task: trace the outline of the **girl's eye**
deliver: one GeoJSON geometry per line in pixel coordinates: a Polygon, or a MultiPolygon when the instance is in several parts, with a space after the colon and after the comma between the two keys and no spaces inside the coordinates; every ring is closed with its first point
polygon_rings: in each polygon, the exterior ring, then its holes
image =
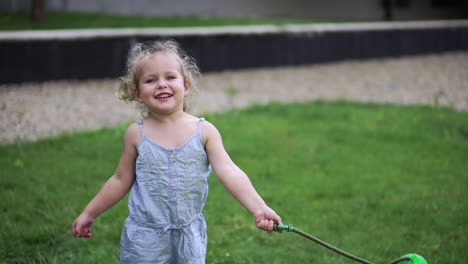
{"type": "Polygon", "coordinates": [[[168,76],[167,79],[170,80],[176,79],[176,77],[174,76],[168,76]]]}
{"type": "Polygon", "coordinates": [[[153,79],[148,79],[150,80],[146,80],[145,83],[153,83],[156,81],[153,79]]]}

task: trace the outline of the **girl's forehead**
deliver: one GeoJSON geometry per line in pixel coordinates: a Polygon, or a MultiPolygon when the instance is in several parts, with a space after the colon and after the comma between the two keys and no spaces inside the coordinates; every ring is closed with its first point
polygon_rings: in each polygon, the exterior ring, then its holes
{"type": "Polygon", "coordinates": [[[159,51],[159,52],[147,54],[141,59],[141,61],[145,61],[154,62],[159,61],[176,63],[179,64],[178,57],[177,55],[171,52],[167,51],[159,51]]]}
{"type": "Polygon", "coordinates": [[[158,53],[150,54],[146,55],[140,59],[137,69],[141,70],[144,68],[150,68],[166,70],[176,70],[181,71],[181,65],[176,55],[170,52],[156,52],[158,53]]]}

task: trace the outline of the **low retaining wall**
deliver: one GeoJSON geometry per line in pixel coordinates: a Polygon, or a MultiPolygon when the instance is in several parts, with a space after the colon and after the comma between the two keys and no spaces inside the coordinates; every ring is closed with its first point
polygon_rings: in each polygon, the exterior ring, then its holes
{"type": "Polygon", "coordinates": [[[298,25],[186,28],[65,30],[0,32],[0,84],[67,79],[80,79],[113,78],[123,74],[127,52],[133,44],[144,41],[165,38],[175,39],[195,58],[203,72],[248,68],[311,64],[353,59],[364,59],[435,53],[462,50],[468,50],[468,20],[445,21],[374,23],[298,25]]]}

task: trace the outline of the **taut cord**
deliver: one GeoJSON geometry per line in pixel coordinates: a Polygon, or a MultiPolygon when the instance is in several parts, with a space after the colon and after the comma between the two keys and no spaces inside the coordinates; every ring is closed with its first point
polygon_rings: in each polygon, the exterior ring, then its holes
{"type": "MultiPolygon", "coordinates": [[[[361,258],[357,257],[329,244],[297,228],[293,228],[292,225],[279,225],[275,224],[274,229],[276,231],[280,230],[284,230],[290,232],[292,232],[291,231],[309,239],[337,253],[361,263],[366,264],[375,264],[361,258]]],[[[396,259],[389,263],[390,264],[396,264],[402,261],[403,261],[407,260],[412,261],[412,257],[404,257],[406,256],[396,259]]]]}

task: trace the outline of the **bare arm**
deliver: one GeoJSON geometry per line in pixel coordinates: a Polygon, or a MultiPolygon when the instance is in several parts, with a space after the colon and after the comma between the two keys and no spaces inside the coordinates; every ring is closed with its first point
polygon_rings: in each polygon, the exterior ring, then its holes
{"type": "Polygon", "coordinates": [[[139,137],[139,130],[138,125],[132,124],[127,130],[124,136],[123,145],[123,152],[116,171],[114,175],[109,178],[95,197],[88,204],[80,215],[74,222],[72,226],[73,234],[78,237],[90,237],[92,234],[90,228],[95,218],[114,205],[119,201],[127,194],[135,179],[135,160],[137,155],[136,151],[136,147],[139,137]]]}
{"type": "Polygon", "coordinates": [[[223,145],[221,136],[216,128],[211,124],[207,122],[203,129],[203,133],[205,140],[205,144],[209,161],[217,177],[236,200],[254,216],[257,227],[270,232],[273,230],[273,223],[276,221],[282,224],[281,219],[271,208],[269,208],[261,197],[256,191],[248,177],[240,168],[236,166],[227,153],[223,145]]]}

